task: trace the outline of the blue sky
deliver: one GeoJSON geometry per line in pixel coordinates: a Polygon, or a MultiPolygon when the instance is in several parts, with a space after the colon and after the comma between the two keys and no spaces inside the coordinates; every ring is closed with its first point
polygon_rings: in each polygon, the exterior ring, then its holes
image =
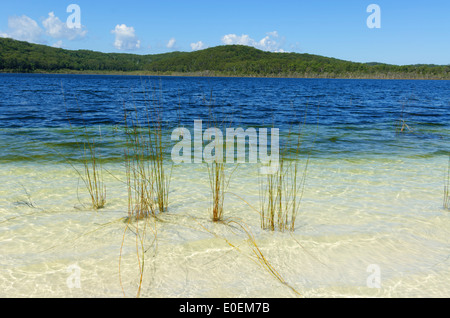
{"type": "Polygon", "coordinates": [[[191,51],[226,44],[243,44],[274,52],[295,52],[316,54],[358,62],[381,62],[401,65],[423,63],[450,64],[450,0],[409,1],[399,0],[347,0],[343,1],[323,0],[308,1],[300,0],[239,0],[218,1],[210,0],[173,0],[145,1],[129,0],[125,1],[81,0],[19,0],[21,1],[2,1],[0,15],[0,36],[69,49],[86,49],[105,52],[123,52],[141,54],[151,54],[175,51],[191,51]],[[81,10],[81,28],[68,28],[66,22],[71,13],[66,12],[69,4],[77,4],[81,10]],[[366,21],[371,14],[366,9],[371,4],[377,4],[381,10],[381,28],[369,28],[366,21]]]}

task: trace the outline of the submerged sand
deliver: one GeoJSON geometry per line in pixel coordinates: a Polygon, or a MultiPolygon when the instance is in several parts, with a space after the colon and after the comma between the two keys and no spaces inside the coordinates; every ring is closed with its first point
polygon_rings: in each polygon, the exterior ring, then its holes
{"type": "MultiPolygon", "coordinates": [[[[235,193],[257,208],[259,203],[258,168],[254,165],[241,165],[233,176],[225,200],[225,217],[247,225],[265,258],[280,274],[289,286],[282,284],[258,261],[248,242],[248,236],[237,227],[211,223],[209,216],[210,192],[206,165],[182,165],[174,167],[171,187],[169,212],[159,215],[159,221],[149,220],[142,246],[146,248],[141,297],[297,297],[292,288],[305,297],[450,297],[450,214],[442,208],[444,157],[402,159],[315,159],[311,161],[302,205],[294,233],[274,233],[261,230],[259,215],[235,193]]],[[[0,297],[136,297],[140,279],[136,235],[131,231],[126,231],[127,195],[123,164],[107,164],[106,168],[116,177],[106,174],[108,203],[105,208],[97,212],[88,209],[89,198],[73,169],[65,164],[21,163],[0,164],[0,266],[0,297]]],[[[145,222],[139,222],[139,232],[143,233],[145,222]]]]}

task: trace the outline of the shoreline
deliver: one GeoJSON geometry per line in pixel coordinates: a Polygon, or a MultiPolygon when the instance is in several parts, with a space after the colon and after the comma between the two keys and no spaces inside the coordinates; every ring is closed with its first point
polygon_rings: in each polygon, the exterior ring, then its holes
{"type": "Polygon", "coordinates": [[[273,75],[269,76],[265,75],[234,75],[224,74],[207,71],[202,72],[184,73],[170,72],[172,73],[160,73],[140,71],[127,72],[113,71],[102,72],[94,71],[69,71],[49,72],[41,71],[29,72],[7,71],[0,71],[0,74],[20,74],[27,75],[25,74],[48,75],[85,75],[108,76],[136,76],[159,77],[189,77],[222,78],[256,78],[279,79],[330,79],[353,80],[419,80],[442,81],[448,81],[450,78],[443,78],[432,77],[430,78],[422,77],[390,76],[349,76],[307,75],[297,75],[293,74],[287,75],[273,75]]]}

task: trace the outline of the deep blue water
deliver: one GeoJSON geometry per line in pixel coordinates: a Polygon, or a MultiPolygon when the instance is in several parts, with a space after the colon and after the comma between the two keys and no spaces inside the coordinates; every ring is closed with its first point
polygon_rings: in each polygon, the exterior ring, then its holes
{"type": "Polygon", "coordinates": [[[142,110],[146,105],[160,110],[163,123],[168,132],[181,125],[192,128],[194,119],[202,119],[206,122],[212,113],[218,121],[224,121],[231,127],[275,127],[286,133],[297,124],[305,122],[303,134],[313,155],[331,157],[366,156],[422,156],[447,155],[449,150],[450,114],[450,81],[370,80],[232,78],[108,76],[2,74],[0,78],[0,142],[2,149],[0,160],[5,161],[30,160],[53,160],[51,147],[57,147],[59,151],[69,151],[74,141],[69,126],[88,126],[104,138],[105,153],[111,158],[119,157],[122,152],[110,143],[118,138],[113,132],[123,124],[125,111],[142,110]],[[394,124],[403,118],[411,130],[401,134],[396,133],[394,124]]]}

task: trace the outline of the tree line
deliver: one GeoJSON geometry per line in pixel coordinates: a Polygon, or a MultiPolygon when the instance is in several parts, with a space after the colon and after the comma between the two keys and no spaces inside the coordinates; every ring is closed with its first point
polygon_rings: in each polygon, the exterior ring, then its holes
{"type": "Polygon", "coordinates": [[[450,65],[410,65],[402,66],[377,63],[358,63],[315,55],[294,53],[273,53],[259,50],[255,48],[239,45],[220,46],[193,52],[174,52],[162,54],[147,55],[112,53],[105,53],[83,50],[73,51],[4,38],[0,38],[0,72],[39,73],[46,72],[50,73],[91,72],[103,73],[126,72],[138,72],[152,74],[178,75],[206,73],[210,75],[225,76],[268,76],[348,78],[375,78],[450,79],[450,65]]]}

